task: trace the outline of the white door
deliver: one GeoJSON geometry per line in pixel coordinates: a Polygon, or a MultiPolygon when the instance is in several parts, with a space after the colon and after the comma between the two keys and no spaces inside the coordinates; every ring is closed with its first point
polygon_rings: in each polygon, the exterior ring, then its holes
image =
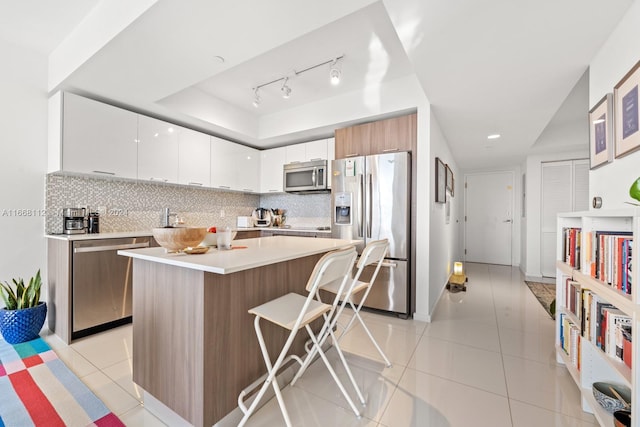
{"type": "Polygon", "coordinates": [[[466,261],[471,262],[508,265],[512,265],[512,237],[514,200],[513,187],[514,177],[512,172],[492,172],[466,175],[465,202],[465,243],[466,261]]]}
{"type": "Polygon", "coordinates": [[[556,232],[557,214],[572,211],[588,210],[589,205],[588,194],[588,181],[589,165],[588,160],[574,160],[570,161],[547,162],[542,163],[541,216],[541,239],[540,246],[541,250],[540,257],[541,273],[543,277],[556,277],[556,232]]]}

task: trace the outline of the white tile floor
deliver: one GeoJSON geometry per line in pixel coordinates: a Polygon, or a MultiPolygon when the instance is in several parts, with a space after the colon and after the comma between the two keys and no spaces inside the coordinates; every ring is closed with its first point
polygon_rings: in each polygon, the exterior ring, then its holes
{"type": "MultiPolygon", "coordinates": [[[[594,418],[581,410],[578,390],[564,367],[556,364],[553,350],[554,324],[527,288],[517,268],[475,264],[467,264],[468,291],[443,295],[431,324],[368,313],[364,314],[367,324],[393,363],[388,369],[360,327],[355,328],[344,337],[342,344],[356,378],[367,400],[362,419],[356,419],[321,363],[315,362],[294,387],[286,387],[283,392],[294,426],[462,427],[592,426],[597,424],[594,418]]],[[[53,335],[45,338],[71,369],[129,426],[160,426],[165,425],[143,408],[141,391],[131,380],[131,327],[127,326],[81,340],[67,346],[53,335]]],[[[284,424],[276,400],[269,402],[249,420],[248,426],[279,426],[284,424]]],[[[330,350],[329,355],[339,375],[350,390],[343,370],[338,366],[336,353],[330,350]]]]}

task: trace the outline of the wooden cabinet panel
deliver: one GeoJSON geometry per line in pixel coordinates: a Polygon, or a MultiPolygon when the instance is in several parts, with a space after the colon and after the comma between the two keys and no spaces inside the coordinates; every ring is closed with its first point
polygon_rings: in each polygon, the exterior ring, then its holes
{"type": "Polygon", "coordinates": [[[382,153],[396,151],[412,151],[416,144],[417,138],[417,114],[413,114],[364,124],[335,130],[335,158],[342,158],[382,153]]]}

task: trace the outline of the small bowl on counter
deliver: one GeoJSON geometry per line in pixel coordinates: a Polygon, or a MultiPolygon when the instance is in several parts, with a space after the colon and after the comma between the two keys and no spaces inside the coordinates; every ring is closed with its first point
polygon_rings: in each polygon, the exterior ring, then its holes
{"type": "Polygon", "coordinates": [[[623,385],[605,382],[595,382],[592,386],[593,395],[598,403],[607,411],[612,414],[616,411],[620,410],[627,409],[625,403],[622,402],[611,389],[613,388],[627,403],[631,402],[631,390],[627,387],[623,385]]]}

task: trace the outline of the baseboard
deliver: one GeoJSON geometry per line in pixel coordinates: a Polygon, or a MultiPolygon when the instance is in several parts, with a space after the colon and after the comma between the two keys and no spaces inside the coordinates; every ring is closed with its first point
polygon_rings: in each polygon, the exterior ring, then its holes
{"type": "Polygon", "coordinates": [[[531,276],[525,275],[525,281],[539,282],[542,283],[549,283],[551,284],[556,283],[556,278],[531,276]]]}

